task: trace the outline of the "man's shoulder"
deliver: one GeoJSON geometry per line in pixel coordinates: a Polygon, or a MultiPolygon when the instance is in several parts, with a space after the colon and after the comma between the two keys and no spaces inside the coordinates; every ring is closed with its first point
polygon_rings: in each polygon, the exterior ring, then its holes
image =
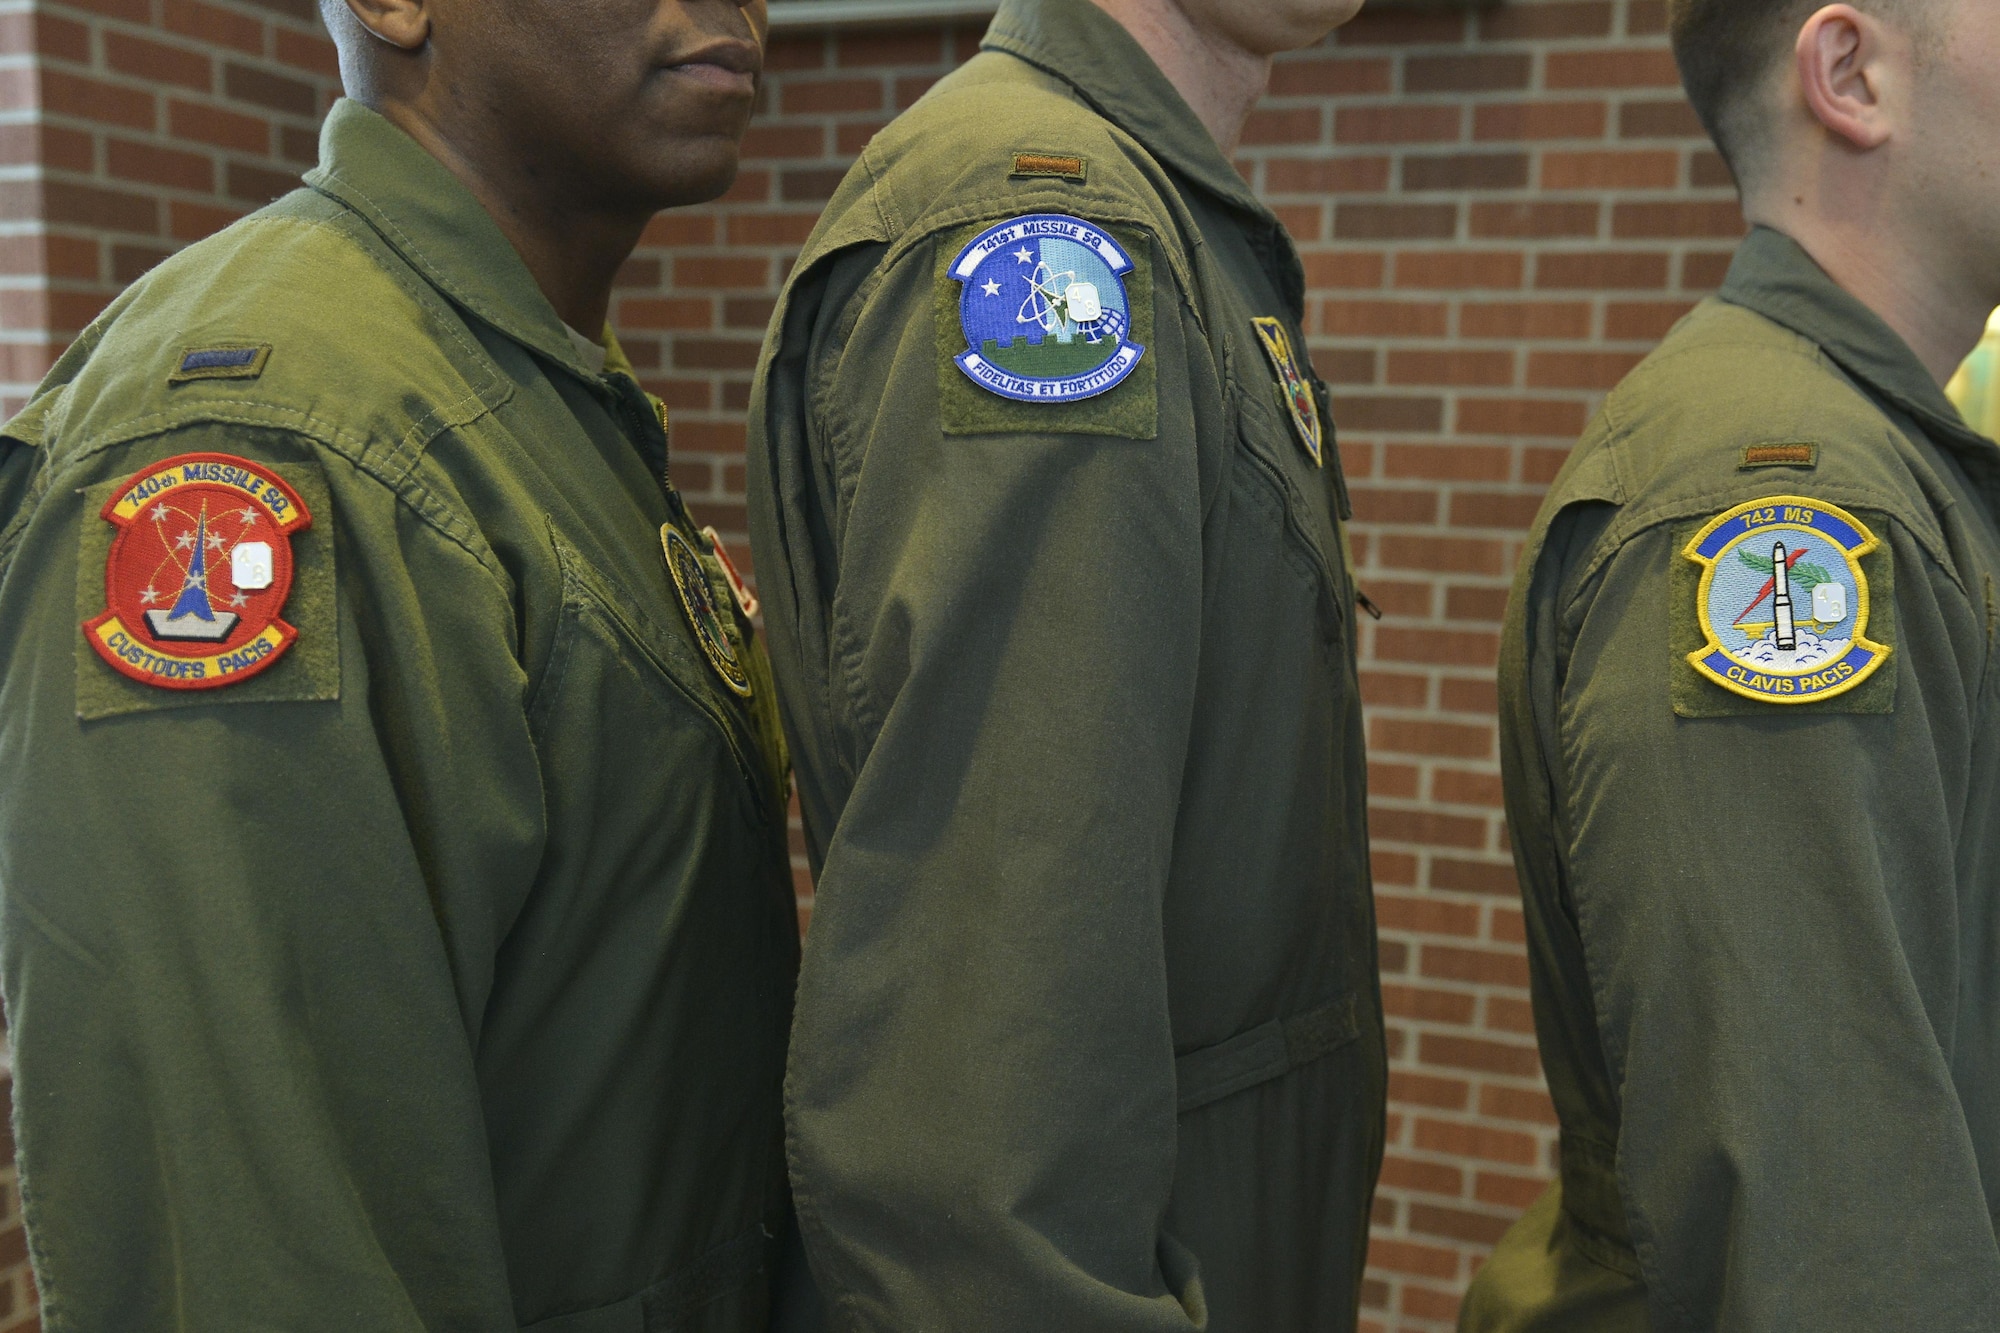
{"type": "Polygon", "coordinates": [[[459,316],[352,213],[335,202],[303,190],[168,259],[128,289],[57,364],[26,411],[7,426],[7,433],[45,450],[45,466],[130,441],[206,424],[270,429],[305,436],[354,457],[402,442],[442,403],[494,398],[500,391],[491,363],[468,335],[459,316]]]}
{"type": "Polygon", "coordinates": [[[985,52],[947,76],[877,136],[870,146],[878,160],[943,165],[971,165],[975,171],[989,158],[1011,157],[1015,151],[1056,158],[1091,149],[1109,152],[1130,137],[1077,94],[1069,84],[1005,53],[985,52]]]}
{"type": "Polygon", "coordinates": [[[1549,513],[1571,502],[1602,501],[1621,507],[1620,530],[1631,532],[1655,522],[1690,516],[1778,490],[1815,491],[1837,502],[1905,514],[1926,508],[1925,489],[1911,470],[1911,445],[1880,407],[1813,342],[1751,310],[1712,297],[1697,307],[1611,393],[1554,488],[1549,513]]]}
{"type": "Polygon", "coordinates": [[[1172,183],[1144,145],[1079,98],[1068,85],[1007,54],[987,51],[947,77],[871,140],[831,203],[807,251],[823,253],[859,242],[912,244],[945,229],[1032,213],[1071,213],[1094,223],[1141,227],[1175,247],[1186,222],[1172,183]]]}

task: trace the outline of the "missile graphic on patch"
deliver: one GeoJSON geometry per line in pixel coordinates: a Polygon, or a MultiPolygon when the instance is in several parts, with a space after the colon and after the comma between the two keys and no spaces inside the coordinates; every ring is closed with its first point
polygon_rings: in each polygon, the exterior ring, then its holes
{"type": "Polygon", "coordinates": [[[1794,651],[1797,646],[1792,599],[1789,586],[1789,569],[1783,541],[1777,541],[1773,548],[1775,632],[1776,647],[1782,651],[1794,651]]]}

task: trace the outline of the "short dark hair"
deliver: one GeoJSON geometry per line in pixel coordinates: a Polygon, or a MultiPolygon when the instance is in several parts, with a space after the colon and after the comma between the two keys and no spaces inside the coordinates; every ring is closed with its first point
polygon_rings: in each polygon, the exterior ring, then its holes
{"type": "MultiPolygon", "coordinates": [[[[1755,114],[1756,96],[1779,63],[1788,55],[1805,20],[1832,0],[1668,0],[1668,21],[1673,50],[1685,90],[1704,127],[1740,179],[1745,157],[1758,141],[1762,127],[1755,114]]],[[[1898,22],[1921,0],[1850,0],[1859,9],[1898,22]]]]}

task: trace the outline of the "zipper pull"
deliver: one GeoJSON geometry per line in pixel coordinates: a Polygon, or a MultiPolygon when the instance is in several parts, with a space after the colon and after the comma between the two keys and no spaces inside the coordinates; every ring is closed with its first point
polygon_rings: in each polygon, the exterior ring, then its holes
{"type": "Polygon", "coordinates": [[[1357,586],[1354,591],[1357,603],[1371,618],[1378,621],[1382,619],[1384,614],[1380,607],[1376,604],[1357,586]]]}

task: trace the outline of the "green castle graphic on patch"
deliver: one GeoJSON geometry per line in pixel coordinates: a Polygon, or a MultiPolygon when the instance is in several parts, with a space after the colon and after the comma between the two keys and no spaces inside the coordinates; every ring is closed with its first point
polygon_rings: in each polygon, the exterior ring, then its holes
{"type": "Polygon", "coordinates": [[[1108,338],[1094,344],[1082,339],[1066,342],[1051,338],[1038,344],[1026,339],[1014,339],[1004,343],[991,339],[984,340],[980,355],[987,361],[1017,375],[1040,378],[1065,378],[1086,374],[1107,362],[1119,350],[1117,339],[1108,338]]]}

